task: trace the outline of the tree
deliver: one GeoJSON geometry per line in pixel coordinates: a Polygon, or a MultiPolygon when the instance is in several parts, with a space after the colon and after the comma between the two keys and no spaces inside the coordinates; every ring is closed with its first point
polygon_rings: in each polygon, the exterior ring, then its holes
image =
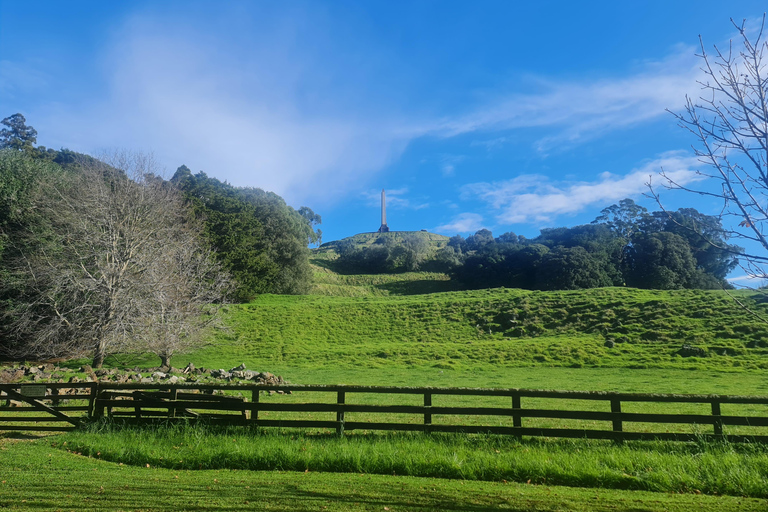
{"type": "Polygon", "coordinates": [[[638,230],[640,221],[647,213],[647,209],[637,204],[631,199],[625,198],[620,201],[618,205],[614,204],[602,210],[600,215],[591,224],[605,224],[619,237],[625,240],[627,244],[631,242],[633,236],[638,230]]]}
{"type": "MultiPolygon", "coordinates": [[[[704,167],[696,172],[702,179],[691,185],[681,183],[662,171],[665,186],[721,201],[723,205],[720,218],[725,224],[721,232],[721,240],[734,239],[754,243],[764,251],[768,251],[766,224],[768,219],[768,118],[768,42],[763,37],[765,14],[759,30],[753,37],[747,32],[745,20],[740,25],[731,20],[739,35],[738,49],[734,49],[733,43],[723,50],[715,46],[712,54],[708,53],[700,38],[700,57],[705,78],[699,82],[704,93],[696,99],[687,96],[684,111],[680,113],[672,112],[681,127],[688,131],[695,139],[694,152],[704,167]]],[[[759,250],[750,250],[740,255],[741,265],[749,275],[765,279],[768,275],[766,268],[768,257],[759,250]]],[[[733,251],[716,238],[708,237],[707,243],[727,251],[733,251]]],[[[658,193],[651,187],[651,192],[661,205],[658,193]]]]}
{"type": "Polygon", "coordinates": [[[234,299],[245,303],[261,293],[300,294],[308,292],[311,285],[312,273],[309,263],[309,252],[307,245],[311,228],[305,217],[291,207],[278,195],[261,189],[236,187],[200,172],[193,175],[186,166],[180,166],[170,181],[178,186],[196,214],[205,224],[204,235],[215,252],[215,257],[232,276],[236,284],[234,299]]]}
{"type": "Polygon", "coordinates": [[[634,287],[656,289],[676,289],[691,288],[696,281],[698,275],[695,260],[685,239],[677,234],[666,232],[660,232],[647,235],[639,235],[629,251],[629,269],[627,273],[627,284],[634,287]]]}
{"type": "Polygon", "coordinates": [[[19,112],[0,121],[1,124],[7,127],[0,130],[0,149],[12,148],[10,149],[32,151],[37,140],[37,131],[30,126],[27,126],[25,117],[19,112]]]}
{"type": "Polygon", "coordinates": [[[302,206],[297,212],[306,220],[307,224],[306,228],[308,240],[308,244],[316,244],[319,246],[322,242],[322,231],[319,229],[315,230],[315,226],[321,224],[322,220],[320,215],[315,213],[310,207],[302,206]]]}
{"type": "Polygon", "coordinates": [[[536,287],[543,290],[565,290],[611,286],[613,283],[600,259],[580,246],[568,247],[558,246],[544,256],[538,267],[536,275],[536,287]]]}
{"type": "Polygon", "coordinates": [[[483,247],[489,244],[493,244],[495,240],[490,230],[484,228],[484,229],[479,230],[473,235],[469,236],[466,240],[466,246],[468,250],[479,250],[483,247]]]}
{"type": "Polygon", "coordinates": [[[93,355],[93,367],[101,367],[107,355],[122,351],[154,351],[166,364],[173,351],[195,340],[195,336],[214,316],[216,309],[210,302],[223,302],[228,280],[213,262],[211,253],[201,242],[201,227],[184,206],[183,198],[173,186],[154,175],[154,166],[150,156],[118,154],[108,162],[88,161],[57,179],[42,181],[32,207],[39,220],[28,223],[25,234],[20,232],[14,245],[19,248],[12,264],[16,276],[24,276],[24,293],[11,312],[13,333],[18,339],[27,340],[21,348],[26,355],[59,357],[88,350],[93,355]]]}

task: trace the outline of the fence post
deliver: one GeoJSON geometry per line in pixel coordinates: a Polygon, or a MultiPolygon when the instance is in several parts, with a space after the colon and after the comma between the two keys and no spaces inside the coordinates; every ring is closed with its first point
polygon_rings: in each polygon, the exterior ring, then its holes
{"type": "MultiPolygon", "coordinates": [[[[432,423],[432,414],[429,412],[424,412],[424,432],[427,433],[430,431],[430,427],[432,423]]],[[[424,406],[430,408],[431,408],[432,404],[432,394],[425,392],[424,395],[424,406]]]]}
{"type": "Polygon", "coordinates": [[[252,389],[252,393],[251,420],[253,426],[258,426],[258,406],[260,397],[260,393],[258,389],[252,389]]]}
{"type": "MultiPolygon", "coordinates": [[[[178,388],[173,387],[169,389],[169,400],[176,402],[178,396],[178,388]]],[[[175,404],[170,404],[168,412],[168,418],[175,418],[177,414],[177,409],[175,404]]]]}
{"type": "MultiPolygon", "coordinates": [[[[611,413],[621,414],[621,401],[615,398],[610,400],[611,406],[611,413]]],[[[622,420],[618,419],[613,419],[613,432],[619,433],[623,431],[623,427],[622,420]]],[[[623,438],[621,436],[616,436],[615,440],[619,441],[623,438]]]]}
{"type": "Polygon", "coordinates": [[[103,410],[100,414],[96,409],[95,405],[97,396],[99,392],[99,383],[93,383],[90,387],[90,394],[87,415],[88,419],[92,419],[95,417],[101,417],[103,414],[103,410]]]}
{"type": "MultiPolygon", "coordinates": [[[[337,412],[337,435],[341,437],[344,433],[344,423],[345,419],[344,412],[343,408],[339,408],[337,412]]],[[[337,396],[337,405],[345,405],[345,391],[338,391],[337,396]]]]}
{"type": "Polygon", "coordinates": [[[521,398],[519,394],[512,394],[513,423],[513,427],[518,428],[522,427],[522,418],[520,413],[515,414],[514,411],[516,410],[520,411],[521,407],[521,398]]]}
{"type": "Polygon", "coordinates": [[[720,402],[716,401],[711,401],[711,409],[712,415],[716,418],[713,424],[714,428],[714,434],[718,436],[723,436],[723,422],[721,416],[721,411],[720,402]]]}

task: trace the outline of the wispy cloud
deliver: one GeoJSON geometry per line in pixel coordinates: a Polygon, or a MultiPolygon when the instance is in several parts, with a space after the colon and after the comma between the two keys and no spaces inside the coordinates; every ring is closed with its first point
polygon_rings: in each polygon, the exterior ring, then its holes
{"type": "MultiPolygon", "coordinates": [[[[430,207],[428,202],[414,202],[411,198],[407,197],[409,190],[407,187],[396,189],[385,189],[387,209],[405,209],[418,210],[430,207]]],[[[368,190],[361,193],[366,202],[367,206],[376,207],[380,205],[381,199],[381,190],[368,190]]]]}
{"type": "Polygon", "coordinates": [[[698,159],[679,152],[672,152],[663,155],[623,175],[618,175],[606,172],[601,174],[594,181],[558,182],[549,180],[546,176],[536,175],[522,175],[510,180],[495,182],[481,182],[465,185],[462,190],[462,194],[465,199],[479,198],[491,208],[500,223],[509,224],[533,222],[549,222],[558,216],[578,213],[592,206],[604,204],[643,193],[647,188],[650,176],[655,175],[663,168],[668,176],[682,185],[701,179],[694,170],[698,164],[698,159]]]}
{"type": "Polygon", "coordinates": [[[475,232],[483,228],[483,218],[480,214],[465,212],[454,217],[453,220],[443,225],[434,228],[435,232],[451,234],[475,232]]]}
{"type": "MultiPolygon", "coordinates": [[[[629,76],[584,80],[529,79],[524,85],[539,92],[523,94],[517,89],[496,90],[493,98],[462,113],[412,114],[405,104],[392,109],[408,92],[395,93],[388,87],[375,88],[376,76],[350,61],[336,61],[331,42],[323,46],[323,38],[329,38],[321,12],[294,10],[280,19],[244,15],[224,9],[207,17],[205,25],[154,11],[137,13],[116,33],[101,57],[107,91],[79,105],[40,105],[33,124],[54,138],[52,146],[88,151],[117,146],[152,151],[172,170],[184,163],[195,172],[201,170],[237,185],[253,185],[277,192],[296,205],[311,201],[318,209],[370,184],[371,178],[400,157],[411,142],[425,136],[448,138],[467,133],[483,133],[490,149],[514,138],[506,131],[538,127],[545,128],[535,146],[543,153],[660,117],[666,107],[678,105],[694,85],[697,67],[691,47],[676,47],[665,60],[647,63],[629,76]],[[228,26],[226,34],[208,27],[228,26]]],[[[496,203],[505,204],[504,196],[515,195],[518,185],[505,183],[502,194],[475,184],[474,193],[496,203]]],[[[40,83],[48,77],[35,72],[23,73],[6,61],[0,68],[0,85],[4,74],[13,73],[31,83],[40,83]]],[[[455,176],[459,159],[440,161],[440,173],[445,177],[455,176]]],[[[392,206],[398,206],[398,196],[388,192],[392,206]]],[[[534,215],[546,216],[551,214],[534,208],[534,215]]],[[[425,207],[424,201],[409,207],[425,207]]]]}
{"type": "MultiPolygon", "coordinates": [[[[567,147],[618,129],[622,129],[663,116],[666,109],[682,104],[685,93],[697,93],[696,79],[701,73],[694,48],[680,45],[666,58],[658,62],[647,62],[640,70],[629,76],[578,81],[569,80],[557,81],[545,78],[532,78],[528,80],[540,91],[532,94],[521,94],[511,90],[509,94],[501,94],[490,104],[458,117],[445,118],[430,129],[437,136],[450,137],[466,133],[540,127],[554,128],[552,134],[540,138],[536,143],[537,149],[543,153],[558,147],[567,147]]],[[[507,141],[505,137],[495,137],[484,143],[490,149],[507,141]]]]}

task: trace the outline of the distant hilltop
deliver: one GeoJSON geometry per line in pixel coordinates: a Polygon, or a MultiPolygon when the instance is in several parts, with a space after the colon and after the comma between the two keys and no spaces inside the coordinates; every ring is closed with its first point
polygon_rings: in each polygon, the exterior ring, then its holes
{"type": "Polygon", "coordinates": [[[326,250],[335,249],[343,245],[352,244],[360,248],[366,247],[387,242],[395,244],[402,244],[409,238],[417,238],[425,240],[435,249],[439,249],[446,246],[450,239],[448,236],[432,233],[425,230],[419,231],[398,231],[376,232],[361,233],[335,241],[327,242],[321,245],[319,249],[326,250]]]}

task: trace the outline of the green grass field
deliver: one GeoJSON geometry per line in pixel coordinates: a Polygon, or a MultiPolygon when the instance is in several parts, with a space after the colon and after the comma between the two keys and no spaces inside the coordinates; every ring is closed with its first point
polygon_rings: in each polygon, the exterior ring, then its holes
{"type": "MultiPolygon", "coordinates": [[[[340,440],[324,432],[260,432],[206,431],[198,428],[159,430],[97,428],[33,442],[2,440],[0,506],[43,510],[55,501],[60,509],[234,509],[248,502],[255,508],[281,510],[481,510],[754,510],[768,508],[768,453],[763,447],[686,443],[627,443],[623,445],[582,441],[515,440],[495,437],[353,433],[340,440]],[[65,478],[89,497],[86,502],[67,492],[64,484],[65,478]],[[162,496],[151,508],[140,500],[148,494],[162,496]],[[51,483],[37,489],[32,482],[42,478],[51,483]]],[[[174,365],[228,369],[244,362],[249,369],[274,372],[297,384],[355,384],[362,385],[524,388],[669,393],[768,395],[768,326],[721,291],[653,291],[618,288],[560,292],[510,290],[448,291],[452,285],[445,275],[420,273],[376,276],[343,276],[317,265],[316,272],[325,274],[312,296],[262,296],[251,303],[226,307],[225,328],[211,333],[208,347],[174,357],[174,365]]],[[[735,293],[751,310],[768,317],[763,297],[747,292],[735,293]]],[[[124,364],[147,364],[153,359],[122,359],[124,364]]],[[[295,395],[269,399],[294,400],[295,395]]]]}
{"type": "MultiPolygon", "coordinates": [[[[176,366],[185,364],[184,358],[219,368],[242,360],[251,367],[317,369],[332,366],[336,370],[349,368],[487,371],[494,374],[525,367],[626,368],[631,369],[762,370],[768,367],[768,324],[743,309],[726,292],[690,290],[668,291],[608,288],[576,291],[544,292],[503,289],[392,296],[365,295],[356,297],[320,296],[261,296],[252,303],[227,307],[226,329],[213,333],[208,348],[175,358],[176,366]]],[[[767,318],[766,305],[759,295],[735,291],[741,301],[767,318]]]]}
{"type": "Polygon", "coordinates": [[[765,510],[766,500],[741,497],[585,488],[503,482],[487,482],[356,473],[331,473],[311,471],[182,470],[146,465],[128,465],[99,460],[68,451],[52,448],[49,441],[32,442],[0,438],[0,508],[11,510],[124,510],[147,511],[185,510],[359,511],[484,511],[498,510],[519,511],[603,511],[684,512],[706,510],[729,512],[765,510]]]}

